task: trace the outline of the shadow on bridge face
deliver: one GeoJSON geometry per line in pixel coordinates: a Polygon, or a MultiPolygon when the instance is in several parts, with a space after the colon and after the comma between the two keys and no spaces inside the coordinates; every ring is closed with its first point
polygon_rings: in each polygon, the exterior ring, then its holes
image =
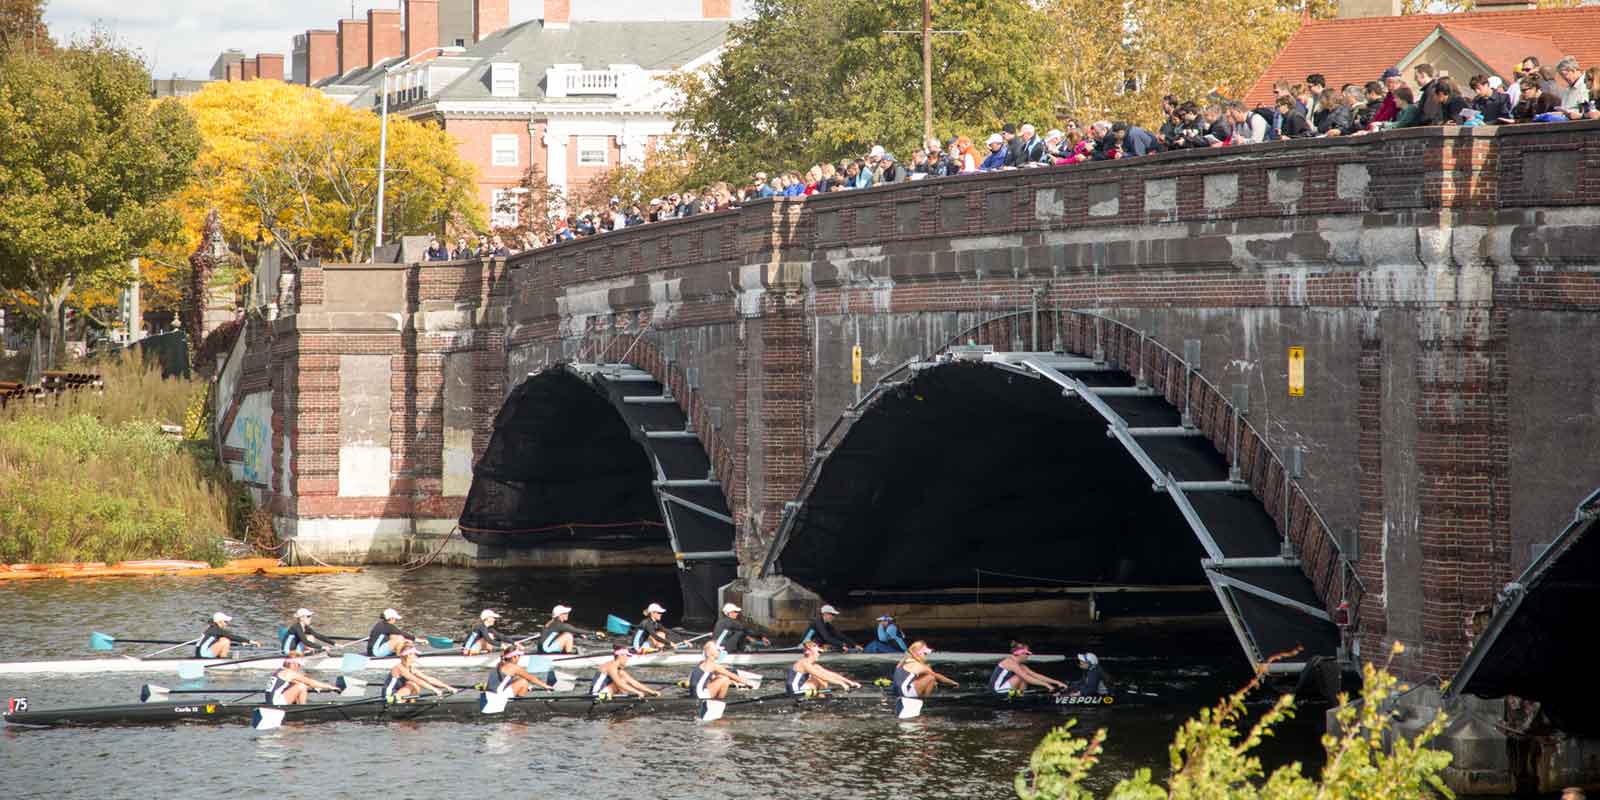
{"type": "Polygon", "coordinates": [[[495,431],[476,470],[460,522],[465,537],[474,543],[522,548],[667,548],[660,511],[652,486],[653,473],[649,459],[611,403],[591,385],[565,369],[549,369],[529,377],[510,394],[495,421],[495,431]]]}
{"type": "MultiPolygon", "coordinates": [[[[1107,436],[1105,421],[1080,399],[1065,397],[1054,384],[987,365],[956,362],[924,370],[865,410],[827,459],[779,558],[780,572],[830,597],[852,603],[873,595],[881,602],[914,601],[921,591],[957,587],[1051,586],[1059,582],[1134,585],[1205,585],[1200,561],[1206,554],[1174,505],[1152,491],[1151,481],[1117,441],[1107,436]]],[[[1203,439],[1192,439],[1192,453],[1177,453],[1196,475],[1225,476],[1227,464],[1203,439]]],[[[1179,422],[1173,407],[1155,399],[1124,411],[1131,425],[1171,426],[1179,422]]]]}

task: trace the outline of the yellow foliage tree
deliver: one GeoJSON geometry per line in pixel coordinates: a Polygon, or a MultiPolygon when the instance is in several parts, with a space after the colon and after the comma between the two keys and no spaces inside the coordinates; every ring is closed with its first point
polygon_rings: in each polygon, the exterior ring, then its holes
{"type": "MultiPolygon", "coordinates": [[[[279,248],[286,256],[363,259],[372,251],[377,196],[380,119],[373,113],[336,103],[316,91],[276,81],[214,82],[186,100],[199,128],[204,145],[191,187],[180,199],[189,239],[180,245],[193,250],[208,210],[218,208],[230,247],[248,260],[259,244],[279,248]]],[[[391,116],[389,120],[388,177],[385,195],[385,237],[441,231],[449,224],[482,228],[484,212],[475,195],[475,169],[460,157],[455,140],[439,128],[391,116]]]]}

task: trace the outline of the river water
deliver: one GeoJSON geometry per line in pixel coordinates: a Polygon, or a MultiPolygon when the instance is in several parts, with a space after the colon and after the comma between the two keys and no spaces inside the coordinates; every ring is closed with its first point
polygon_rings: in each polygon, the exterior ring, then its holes
{"type": "MultiPolygon", "coordinates": [[[[470,792],[540,798],[813,798],[1012,798],[1011,779],[1044,733],[1068,717],[1011,712],[899,722],[879,712],[735,716],[707,725],[665,716],[521,723],[321,723],[257,733],[242,725],[37,730],[0,727],[0,786],[7,797],[188,797],[202,794],[289,797],[455,797],[470,792]]],[[[598,627],[609,612],[632,620],[649,601],[673,606],[680,594],[672,569],[576,574],[496,570],[374,568],[358,574],[280,577],[110,579],[0,583],[0,661],[87,657],[91,629],[127,638],[186,639],[198,635],[212,611],[225,610],[245,634],[268,639],[298,606],[316,609],[315,625],[329,634],[363,634],[383,607],[398,608],[409,630],[458,638],[483,607],[505,614],[501,627],[513,633],[533,631],[557,601],[575,606],[574,622],[598,627]]],[[[1249,677],[1225,621],[1182,628],[1088,637],[1011,630],[929,635],[937,648],[999,650],[1011,636],[1029,636],[1036,652],[1072,652],[1088,647],[1102,654],[1109,675],[1161,696],[1157,704],[1080,712],[1079,729],[1109,728],[1111,738],[1093,783],[1100,794],[1141,766],[1164,772],[1171,733],[1182,721],[1249,677]]],[[[174,687],[176,675],[14,676],[0,676],[0,697],[27,697],[34,709],[132,702],[146,680],[174,687]]],[[[1315,761],[1321,709],[1310,709],[1273,738],[1264,754],[1268,769],[1291,760],[1315,761]]],[[[229,675],[205,687],[259,687],[265,672],[229,675]]],[[[950,673],[971,690],[989,673],[985,668],[950,673]]],[[[879,676],[875,668],[852,673],[863,682],[879,676]]],[[[1045,670],[1066,679],[1072,669],[1058,664],[1045,670]]],[[[844,628],[862,639],[864,622],[844,628]]],[[[118,647],[136,653],[154,646],[118,647]]],[[[682,677],[659,671],[647,677],[682,677]]]]}

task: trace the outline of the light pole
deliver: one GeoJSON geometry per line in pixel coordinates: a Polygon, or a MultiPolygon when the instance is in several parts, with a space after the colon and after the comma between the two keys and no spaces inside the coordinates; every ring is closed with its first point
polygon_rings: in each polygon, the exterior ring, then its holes
{"type": "Polygon", "coordinates": [[[386,174],[387,128],[389,78],[392,73],[410,64],[419,57],[436,52],[443,52],[445,48],[436,46],[424,49],[400,62],[385,68],[381,84],[380,160],[378,168],[378,189],[375,228],[375,239],[371,260],[376,260],[376,251],[383,243],[383,236],[386,174]]]}

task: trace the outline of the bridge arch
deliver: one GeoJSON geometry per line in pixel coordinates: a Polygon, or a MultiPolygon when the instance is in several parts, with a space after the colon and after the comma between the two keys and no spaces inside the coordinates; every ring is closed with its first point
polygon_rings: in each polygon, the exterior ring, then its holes
{"type": "Polygon", "coordinates": [[[995,317],[961,334],[932,359],[907,362],[886,375],[824,435],[809,473],[762,566],[764,574],[781,573],[827,594],[968,585],[974,569],[1002,570],[985,564],[1027,562],[1032,578],[1094,583],[1209,583],[1252,664],[1299,645],[1303,654],[1275,671],[1298,671],[1309,657],[1338,655],[1342,639],[1333,617],[1360,607],[1361,586],[1304,494],[1232,401],[1172,351],[1114,320],[1082,312],[1026,312],[995,317]],[[1017,542],[1006,552],[987,528],[998,524],[1017,542]],[[1028,527],[1039,518],[1062,520],[1060,525],[1028,527]],[[1032,340],[1051,350],[1022,350],[1032,340]]]}
{"type": "Polygon", "coordinates": [[[713,618],[718,588],[736,575],[733,523],[723,477],[733,464],[724,446],[712,445],[719,422],[697,399],[682,368],[664,359],[651,342],[634,337],[605,344],[594,362],[561,361],[532,373],[511,392],[496,417],[490,441],[477,466],[459,525],[468,541],[514,548],[578,546],[642,547],[661,544],[669,548],[680,570],[686,620],[713,618]]]}

